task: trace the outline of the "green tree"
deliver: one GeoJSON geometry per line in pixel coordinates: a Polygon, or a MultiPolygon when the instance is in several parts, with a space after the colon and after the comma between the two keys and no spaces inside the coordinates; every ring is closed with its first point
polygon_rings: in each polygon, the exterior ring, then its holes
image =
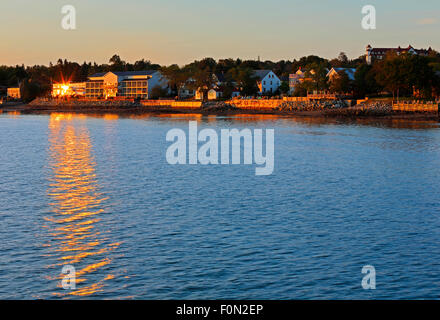
{"type": "Polygon", "coordinates": [[[158,85],[158,86],[153,87],[153,88],[151,91],[151,96],[148,98],[155,99],[166,97],[168,96],[168,90],[165,89],[158,85]]]}
{"type": "Polygon", "coordinates": [[[32,101],[43,94],[44,94],[44,92],[38,83],[30,81],[28,78],[21,83],[20,89],[21,99],[25,102],[27,103],[32,101]]]}
{"type": "Polygon", "coordinates": [[[387,56],[385,60],[375,65],[376,71],[377,72],[376,77],[377,82],[387,90],[393,93],[394,98],[397,94],[397,99],[403,93],[411,94],[414,92],[420,92],[424,97],[429,98],[435,85],[436,78],[434,70],[430,65],[429,58],[421,56],[409,54],[399,55],[391,54],[387,56]]]}
{"type": "Polygon", "coordinates": [[[126,69],[126,62],[121,59],[119,55],[116,54],[112,56],[109,61],[110,65],[110,71],[125,71],[126,69]]]}
{"type": "Polygon", "coordinates": [[[289,83],[285,81],[283,81],[280,86],[279,89],[281,93],[286,94],[289,92],[290,88],[289,83]]]}
{"type": "Polygon", "coordinates": [[[180,98],[181,91],[186,83],[188,82],[190,76],[188,71],[184,68],[181,68],[177,65],[175,64],[168,67],[162,67],[160,70],[162,77],[168,81],[168,84],[171,90],[180,98]]]}
{"type": "Polygon", "coordinates": [[[193,69],[190,73],[192,81],[189,83],[189,87],[197,91],[197,90],[201,93],[203,101],[206,101],[208,97],[208,91],[215,87],[217,83],[216,79],[214,75],[209,68],[204,69],[193,69]]]}
{"type": "Polygon", "coordinates": [[[309,88],[313,87],[314,85],[313,83],[306,81],[305,82],[299,83],[296,85],[294,91],[292,95],[295,97],[306,97],[309,90],[309,88]]]}
{"type": "Polygon", "coordinates": [[[354,88],[355,92],[358,97],[365,97],[365,95],[379,92],[381,89],[375,78],[375,74],[374,70],[372,66],[365,63],[358,67],[355,73],[354,88]]]}
{"type": "Polygon", "coordinates": [[[403,56],[398,56],[392,53],[387,55],[385,59],[381,62],[375,65],[376,72],[376,81],[386,90],[393,93],[393,100],[396,95],[399,97],[400,90],[406,88],[408,80],[405,78],[407,74],[405,68],[405,61],[403,60],[403,56]]]}
{"type": "Polygon", "coordinates": [[[349,77],[346,72],[340,72],[339,74],[335,76],[331,79],[329,88],[331,92],[336,93],[345,93],[351,91],[351,85],[349,77]]]}
{"type": "Polygon", "coordinates": [[[238,67],[230,70],[229,74],[234,80],[241,92],[242,96],[253,96],[257,94],[258,90],[257,82],[257,78],[255,77],[253,69],[246,67],[238,67]]]}
{"type": "Polygon", "coordinates": [[[328,70],[327,68],[328,64],[327,63],[322,61],[323,62],[315,62],[311,64],[310,64],[305,68],[308,70],[305,74],[306,79],[307,78],[312,79],[313,85],[314,86],[310,86],[310,84],[305,85],[311,87],[307,87],[309,91],[318,90],[325,90],[328,88],[327,77],[328,70]]]}

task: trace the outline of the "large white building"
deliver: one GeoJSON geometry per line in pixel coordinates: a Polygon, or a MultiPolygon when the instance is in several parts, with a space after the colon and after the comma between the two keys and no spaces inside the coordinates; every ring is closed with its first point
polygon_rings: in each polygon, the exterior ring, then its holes
{"type": "Polygon", "coordinates": [[[86,98],[111,98],[118,97],[137,98],[148,99],[151,95],[154,88],[158,86],[164,89],[168,88],[168,84],[166,80],[159,71],[151,70],[153,71],[139,71],[117,72],[98,73],[89,77],[89,80],[86,84],[86,98]]]}
{"type": "Polygon", "coordinates": [[[259,93],[260,95],[271,94],[275,93],[279,88],[281,84],[281,80],[279,78],[273,71],[269,70],[256,70],[255,72],[254,70],[254,75],[257,79],[257,84],[259,89],[259,93]]]}

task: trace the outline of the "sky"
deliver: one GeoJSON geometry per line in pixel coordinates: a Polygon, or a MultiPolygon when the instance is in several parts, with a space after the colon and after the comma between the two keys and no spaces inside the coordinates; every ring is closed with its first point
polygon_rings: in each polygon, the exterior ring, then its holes
{"type": "Polygon", "coordinates": [[[56,63],[59,58],[80,62],[89,61],[106,64],[113,54],[119,54],[123,60],[133,62],[142,58],[164,65],[176,63],[182,65],[204,57],[253,59],[270,60],[291,60],[313,54],[328,58],[337,57],[340,52],[344,52],[351,58],[357,58],[365,53],[365,48],[369,43],[374,47],[392,47],[412,45],[417,48],[432,48],[440,51],[440,0],[434,0],[276,0],[67,0],[0,0],[0,65],[23,64],[27,65],[56,63]],[[377,30],[364,30],[361,26],[363,5],[374,5],[377,12],[377,30]],[[61,26],[62,17],[61,8],[65,5],[72,5],[76,8],[77,30],[64,30],[61,26]]]}

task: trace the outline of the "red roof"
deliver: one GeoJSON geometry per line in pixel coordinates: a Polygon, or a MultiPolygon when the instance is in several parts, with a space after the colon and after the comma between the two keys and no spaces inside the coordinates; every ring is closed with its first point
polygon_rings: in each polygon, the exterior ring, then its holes
{"type": "Polygon", "coordinates": [[[428,50],[422,49],[415,49],[410,45],[406,48],[401,48],[400,46],[397,48],[375,48],[371,49],[371,53],[374,54],[382,54],[382,52],[385,53],[389,51],[395,51],[399,53],[403,53],[407,52],[412,49],[419,54],[427,54],[433,50],[430,47],[428,50]]]}

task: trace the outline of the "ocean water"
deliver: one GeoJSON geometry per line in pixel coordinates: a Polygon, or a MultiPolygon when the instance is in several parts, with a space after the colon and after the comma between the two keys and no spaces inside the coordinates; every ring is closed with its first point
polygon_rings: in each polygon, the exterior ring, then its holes
{"type": "Polygon", "coordinates": [[[68,114],[26,115],[2,113],[0,117],[0,299],[374,299],[438,299],[440,295],[440,131],[438,123],[414,123],[402,121],[374,122],[341,122],[316,119],[296,119],[271,116],[251,116],[147,115],[122,118],[112,114],[97,116],[68,114]],[[188,129],[188,121],[197,121],[199,128],[223,129],[228,128],[275,129],[275,170],[271,176],[255,176],[255,166],[170,166],[166,160],[166,133],[173,128],[188,129]],[[362,268],[367,265],[374,266],[376,271],[376,290],[364,290],[362,268]],[[68,264],[76,269],[76,289],[62,289],[63,269],[68,264]]]}

